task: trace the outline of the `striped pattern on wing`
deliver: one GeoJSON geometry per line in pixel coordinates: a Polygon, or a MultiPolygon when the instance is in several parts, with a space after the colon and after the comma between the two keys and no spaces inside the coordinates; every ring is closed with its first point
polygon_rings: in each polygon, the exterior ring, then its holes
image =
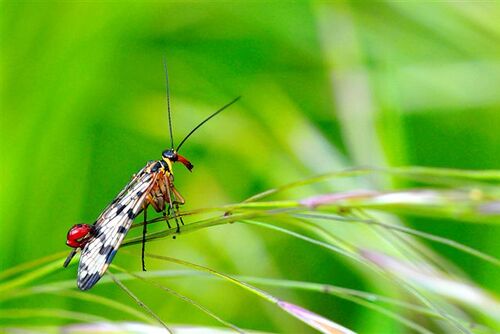
{"type": "Polygon", "coordinates": [[[105,210],[99,217],[94,225],[93,237],[82,249],[79,265],[77,283],[78,287],[82,290],[89,290],[104,274],[115,255],[131,225],[134,218],[143,210],[143,203],[158,174],[150,172],[150,163],[140,171],[132,180],[120,193],[116,199],[105,210]]]}

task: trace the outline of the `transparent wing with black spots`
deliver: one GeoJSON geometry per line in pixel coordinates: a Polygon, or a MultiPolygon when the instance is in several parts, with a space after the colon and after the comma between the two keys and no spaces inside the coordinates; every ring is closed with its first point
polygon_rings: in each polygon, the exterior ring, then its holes
{"type": "Polygon", "coordinates": [[[81,290],[89,290],[104,274],[121,244],[131,225],[134,219],[141,211],[146,197],[157,177],[157,173],[150,172],[151,163],[149,164],[137,173],[129,184],[124,188],[113,202],[106,209],[99,217],[93,227],[93,237],[82,249],[79,265],[77,284],[81,290]]]}

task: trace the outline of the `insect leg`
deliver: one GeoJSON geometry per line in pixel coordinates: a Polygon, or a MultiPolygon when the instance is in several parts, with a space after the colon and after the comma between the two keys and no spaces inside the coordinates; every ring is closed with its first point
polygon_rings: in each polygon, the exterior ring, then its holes
{"type": "MultiPolygon", "coordinates": [[[[177,216],[180,210],[179,205],[178,203],[175,204],[176,210],[176,216],[177,216]]],[[[182,216],[179,216],[179,219],[181,223],[181,225],[185,225],[184,224],[182,216]]]]}
{"type": "Polygon", "coordinates": [[[169,223],[171,210],[172,206],[172,201],[168,185],[167,183],[167,188],[165,192],[164,193],[167,198],[168,207],[165,209],[167,210],[166,213],[164,209],[163,214],[163,216],[166,217],[168,216],[169,218],[167,219],[166,220],[169,230],[171,227],[170,223],[169,223]]]}
{"type": "Polygon", "coordinates": [[[172,199],[172,195],[175,196],[174,188],[173,183],[170,179],[168,183],[167,181],[167,189],[166,194],[168,198],[169,208],[170,209],[171,208],[174,212],[174,220],[176,224],[176,233],[180,233],[180,227],[179,220],[177,216],[177,207],[174,207],[174,202],[176,203],[177,201],[173,201],[172,199]],[[172,190],[172,194],[171,192],[172,190]]]}
{"type": "MultiPolygon", "coordinates": [[[[171,188],[174,195],[176,199],[175,201],[176,217],[180,210],[179,205],[183,205],[185,202],[184,198],[182,196],[172,184],[172,186],[171,188]]],[[[184,225],[184,223],[182,217],[179,217],[180,220],[182,225],[184,225]]]]}
{"type": "Polygon", "coordinates": [[[168,207],[168,209],[162,211],[163,217],[164,217],[166,222],[169,229],[171,228],[171,226],[169,222],[169,218],[166,217],[169,216],[170,216],[170,207],[168,207]]]}
{"type": "Polygon", "coordinates": [[[178,206],[176,203],[174,208],[172,200],[170,204],[173,209],[174,213],[174,218],[176,225],[176,233],[180,233],[180,229],[179,218],[182,224],[183,226],[184,224],[182,220],[183,219],[179,217],[178,216],[178,206]]]}
{"type": "Polygon", "coordinates": [[[178,192],[176,188],[175,188],[172,184],[171,189],[174,194],[176,198],[176,203],[181,205],[185,204],[185,201],[182,195],[178,192]]]}
{"type": "Polygon", "coordinates": [[[145,264],[145,246],[146,242],[147,224],[147,207],[145,207],[143,211],[144,221],[143,225],[142,244],[142,253],[141,253],[142,269],[144,271],[146,271],[145,264]]]}

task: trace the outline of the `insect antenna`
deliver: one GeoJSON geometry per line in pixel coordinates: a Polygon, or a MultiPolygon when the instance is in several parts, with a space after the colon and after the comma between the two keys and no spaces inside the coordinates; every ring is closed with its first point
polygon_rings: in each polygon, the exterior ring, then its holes
{"type": "Polygon", "coordinates": [[[200,123],[188,133],[177,147],[175,151],[177,151],[178,152],[180,148],[189,137],[198,129],[205,123],[218,114],[236,102],[242,97],[240,96],[237,97],[230,102],[222,107],[218,110],[212,114],[200,123]]]}
{"type": "Polygon", "coordinates": [[[172,123],[171,116],[170,100],[169,87],[169,79],[166,58],[164,55],[163,60],[164,70],[165,74],[166,90],[166,98],[167,108],[168,118],[169,130],[170,134],[171,148],[173,149],[174,146],[173,137],[172,123]]]}

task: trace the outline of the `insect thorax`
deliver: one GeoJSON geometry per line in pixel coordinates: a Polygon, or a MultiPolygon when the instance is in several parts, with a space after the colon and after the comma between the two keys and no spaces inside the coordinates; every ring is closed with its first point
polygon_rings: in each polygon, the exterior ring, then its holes
{"type": "Polygon", "coordinates": [[[163,160],[159,160],[157,161],[152,161],[148,162],[149,166],[150,166],[149,171],[150,173],[154,173],[163,172],[167,177],[173,176],[172,167],[171,163],[169,163],[163,160]]]}

